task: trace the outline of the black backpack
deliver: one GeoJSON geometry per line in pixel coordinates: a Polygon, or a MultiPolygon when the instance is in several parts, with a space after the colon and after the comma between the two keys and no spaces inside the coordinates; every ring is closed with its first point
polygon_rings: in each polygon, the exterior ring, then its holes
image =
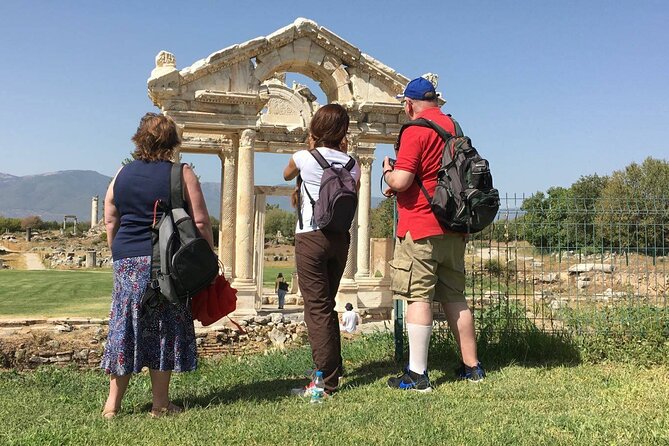
{"type": "Polygon", "coordinates": [[[494,187],[488,161],[482,158],[472,145],[470,138],[464,135],[458,123],[451,118],[456,130],[456,136],[452,135],[431,120],[422,118],[405,123],[401,128],[396,145],[398,151],[402,133],[407,127],[414,126],[428,127],[436,131],[445,143],[444,146],[441,166],[437,173],[437,184],[432,198],[430,196],[419,177],[415,177],[439,223],[448,230],[461,233],[474,233],[479,232],[492,223],[500,206],[499,193],[494,187]]]}
{"type": "MultiPolygon", "coordinates": [[[[356,161],[352,158],[344,165],[335,162],[331,164],[315,149],[309,151],[316,160],[323,170],[319,191],[319,199],[315,202],[307,190],[306,183],[304,188],[312,206],[312,217],[321,230],[333,232],[349,232],[356,210],[358,200],[357,191],[357,185],[350,172],[356,161]]],[[[299,228],[303,228],[302,216],[298,205],[298,212],[299,228]]]]}
{"type": "Polygon", "coordinates": [[[170,204],[157,200],[154,206],[154,222],[152,226],[152,262],[150,286],[142,301],[142,305],[160,293],[170,303],[186,303],[200,291],[207,287],[218,274],[219,268],[217,257],[206,240],[200,236],[194,223],[184,207],[182,179],[182,165],[176,162],[172,167],[170,178],[170,204]],[[156,223],[156,213],[159,209],[163,211],[163,217],[156,223]]]}

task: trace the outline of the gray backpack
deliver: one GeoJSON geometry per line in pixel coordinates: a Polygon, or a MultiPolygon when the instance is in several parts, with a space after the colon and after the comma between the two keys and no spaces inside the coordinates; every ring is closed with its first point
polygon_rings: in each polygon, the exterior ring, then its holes
{"type": "Polygon", "coordinates": [[[151,278],[150,286],[142,302],[143,304],[159,293],[170,303],[187,303],[200,291],[208,286],[218,274],[219,268],[217,257],[206,240],[200,236],[192,219],[184,207],[182,179],[182,165],[176,162],[172,167],[170,178],[170,203],[166,204],[158,200],[154,207],[154,223],[152,227],[152,244],[153,248],[151,278]],[[155,217],[158,209],[164,210],[162,218],[156,223],[155,217]]]}
{"type": "MultiPolygon", "coordinates": [[[[344,165],[335,162],[330,164],[315,148],[309,152],[316,160],[323,170],[319,191],[319,199],[314,201],[305,185],[305,190],[312,206],[312,217],[320,230],[334,232],[348,232],[351,226],[356,211],[358,199],[357,192],[357,185],[350,172],[356,161],[352,158],[344,165]]],[[[298,212],[299,228],[303,228],[302,216],[298,205],[298,212]]]]}
{"type": "Polygon", "coordinates": [[[419,185],[439,223],[448,230],[463,233],[478,233],[494,221],[500,205],[499,192],[494,187],[488,161],[480,156],[471,143],[470,138],[464,135],[458,123],[448,115],[453,122],[457,135],[452,135],[433,121],[422,118],[405,123],[402,127],[396,143],[396,150],[399,150],[402,133],[407,127],[418,126],[430,128],[436,132],[444,142],[441,167],[437,173],[437,183],[432,198],[419,177],[415,175],[415,180],[419,185]]]}

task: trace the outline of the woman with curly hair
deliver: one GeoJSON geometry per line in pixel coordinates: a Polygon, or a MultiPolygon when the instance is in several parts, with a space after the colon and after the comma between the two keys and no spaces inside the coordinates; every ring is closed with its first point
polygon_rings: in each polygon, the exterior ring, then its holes
{"type": "MultiPolygon", "coordinates": [[[[181,412],[182,408],[170,402],[168,391],[172,372],[193,371],[197,365],[195,334],[190,308],[186,305],[175,305],[162,300],[152,312],[141,312],[141,299],[150,281],[152,245],[151,240],[151,228],[154,216],[154,204],[158,199],[169,203],[171,162],[175,149],[180,143],[178,129],[173,120],[160,114],[146,113],[132,139],[137,149],[133,153],[134,160],[121,168],[108,187],[105,199],[104,212],[108,243],[113,257],[113,286],[108,338],[105,347],[101,367],[110,377],[109,395],[104,406],[102,416],[107,419],[116,417],[131,376],[148,366],[151,381],[153,402],[150,415],[154,417],[181,412]]],[[[209,216],[199,182],[189,165],[182,165],[184,200],[201,236],[208,241],[213,251],[213,236],[209,216]]]]}

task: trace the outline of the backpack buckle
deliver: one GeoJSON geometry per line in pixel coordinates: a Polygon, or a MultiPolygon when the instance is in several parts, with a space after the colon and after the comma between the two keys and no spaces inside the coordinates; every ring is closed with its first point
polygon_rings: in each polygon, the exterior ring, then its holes
{"type": "Polygon", "coordinates": [[[152,279],[150,283],[150,287],[154,290],[160,290],[160,286],[158,280],[156,279],[152,279]]]}

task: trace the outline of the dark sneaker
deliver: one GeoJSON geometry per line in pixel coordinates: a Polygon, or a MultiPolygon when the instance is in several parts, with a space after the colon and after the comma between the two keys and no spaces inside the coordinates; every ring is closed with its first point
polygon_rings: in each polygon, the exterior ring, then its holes
{"type": "Polygon", "coordinates": [[[412,390],[420,392],[431,392],[432,390],[427,371],[423,374],[418,374],[412,371],[407,368],[403,374],[397,377],[390,378],[387,383],[390,388],[395,388],[405,390],[412,390]]]}
{"type": "Polygon", "coordinates": [[[463,362],[456,370],[456,375],[459,379],[472,381],[473,382],[479,382],[483,381],[486,376],[485,370],[484,369],[480,362],[474,367],[466,366],[463,362]]]}

